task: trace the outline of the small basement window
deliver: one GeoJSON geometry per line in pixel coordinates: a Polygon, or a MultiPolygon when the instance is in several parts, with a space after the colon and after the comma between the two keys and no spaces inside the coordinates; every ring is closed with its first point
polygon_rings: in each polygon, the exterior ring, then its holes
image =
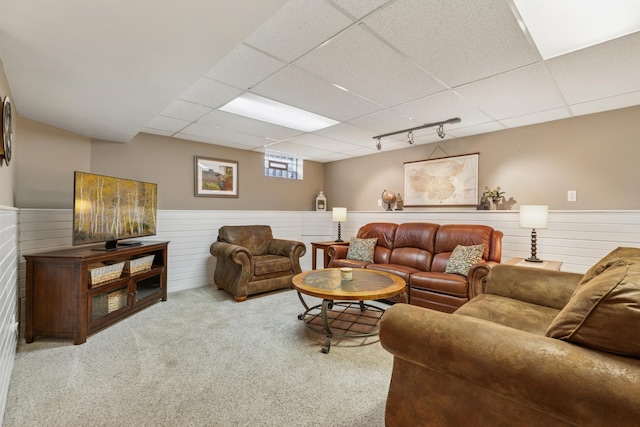
{"type": "Polygon", "coordinates": [[[289,154],[272,152],[266,152],[264,157],[265,161],[265,176],[286,178],[303,180],[303,160],[289,154]]]}

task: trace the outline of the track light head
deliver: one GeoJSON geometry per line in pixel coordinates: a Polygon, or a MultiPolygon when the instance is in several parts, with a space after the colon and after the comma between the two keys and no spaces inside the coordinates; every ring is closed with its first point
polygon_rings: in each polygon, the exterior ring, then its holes
{"type": "Polygon", "coordinates": [[[379,137],[377,140],[376,146],[377,150],[381,150],[381,141],[379,137]]]}
{"type": "Polygon", "coordinates": [[[409,131],[407,135],[407,141],[409,144],[413,144],[414,143],[413,132],[414,131],[409,131]]]}
{"type": "Polygon", "coordinates": [[[444,138],[445,137],[445,133],[443,128],[443,124],[440,124],[438,128],[437,129],[437,134],[440,138],[444,138]]]}

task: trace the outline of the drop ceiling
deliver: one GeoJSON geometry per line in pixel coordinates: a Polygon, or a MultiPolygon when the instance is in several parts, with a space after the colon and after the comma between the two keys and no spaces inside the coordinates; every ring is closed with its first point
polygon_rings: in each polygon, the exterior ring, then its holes
{"type": "MultiPolygon", "coordinates": [[[[3,0],[0,21],[0,54],[18,115],[97,139],[127,142],[140,132],[174,137],[176,146],[184,139],[260,152],[271,150],[289,153],[308,160],[327,162],[378,153],[374,136],[458,117],[462,122],[445,126],[445,140],[626,107],[640,105],[640,30],[637,26],[622,36],[548,59],[543,59],[512,0],[251,0],[113,1],[96,3],[73,0],[34,3],[21,0],[3,0]],[[246,91],[340,121],[337,125],[307,133],[221,111],[221,107],[246,91]]],[[[382,151],[409,148],[406,133],[381,139],[382,151]]],[[[414,146],[441,141],[434,127],[413,132],[414,146]]]]}

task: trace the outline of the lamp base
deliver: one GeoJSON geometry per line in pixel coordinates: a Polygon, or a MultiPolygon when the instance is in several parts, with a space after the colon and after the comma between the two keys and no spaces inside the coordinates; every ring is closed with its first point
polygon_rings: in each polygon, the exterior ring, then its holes
{"type": "Polygon", "coordinates": [[[535,257],[531,257],[524,260],[524,261],[537,263],[541,263],[544,261],[535,257]]]}
{"type": "Polygon", "coordinates": [[[341,239],[339,237],[336,241],[335,239],[335,242],[340,243],[341,242],[345,242],[341,239]]]}

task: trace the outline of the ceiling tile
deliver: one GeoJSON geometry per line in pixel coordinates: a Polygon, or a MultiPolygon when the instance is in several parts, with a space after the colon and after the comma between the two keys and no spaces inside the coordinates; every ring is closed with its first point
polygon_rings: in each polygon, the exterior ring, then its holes
{"type": "Polygon", "coordinates": [[[191,122],[184,120],[161,116],[157,116],[147,124],[148,128],[156,129],[160,130],[176,132],[189,125],[191,122]]]}
{"type": "Polygon", "coordinates": [[[376,133],[372,131],[358,127],[345,123],[340,123],[340,124],[316,131],[313,133],[315,134],[361,146],[368,146],[372,144],[373,137],[376,133]]]}
{"type": "Polygon", "coordinates": [[[600,99],[594,101],[577,104],[570,106],[571,111],[576,115],[582,115],[623,108],[640,105],[640,91],[617,96],[600,99]]]}
{"type": "Polygon", "coordinates": [[[269,142],[265,138],[220,128],[212,124],[194,123],[184,129],[180,132],[183,135],[189,135],[216,140],[223,141],[236,142],[240,145],[253,148],[263,146],[269,142]]]}
{"type": "Polygon", "coordinates": [[[211,111],[211,108],[181,100],[176,100],[160,114],[163,116],[175,118],[190,121],[194,121],[211,111]]]}
{"type": "Polygon", "coordinates": [[[503,119],[499,122],[503,124],[508,128],[512,128],[551,121],[571,117],[566,107],[562,107],[545,111],[514,117],[503,119]]]}
{"type": "Polygon", "coordinates": [[[326,40],[353,23],[353,21],[326,2],[315,0],[292,0],[279,10],[276,15],[256,30],[246,39],[246,43],[285,61],[290,62],[298,58],[310,50],[318,46],[326,40]]]}
{"type": "Polygon", "coordinates": [[[470,136],[478,134],[482,134],[492,132],[500,131],[506,128],[497,122],[490,122],[488,123],[483,123],[467,127],[460,128],[454,129],[450,131],[445,131],[448,137],[456,138],[470,136]]]}
{"type": "Polygon", "coordinates": [[[251,92],[318,114],[340,121],[345,121],[380,110],[382,107],[337,88],[330,83],[315,76],[295,66],[290,66],[256,86],[251,92]]]}
{"type": "Polygon", "coordinates": [[[239,88],[248,89],[266,78],[285,66],[285,63],[258,51],[244,44],[240,44],[207,73],[206,76],[229,85],[239,88]]]}
{"type": "Polygon", "coordinates": [[[200,142],[219,146],[223,146],[245,150],[251,151],[253,150],[252,146],[240,144],[240,143],[220,139],[211,137],[203,137],[179,133],[173,137],[185,140],[200,142]]]}
{"type": "Polygon", "coordinates": [[[239,95],[243,92],[242,90],[232,87],[205,77],[206,78],[202,78],[180,96],[180,99],[205,106],[217,108],[225,104],[239,95]]]}
{"type": "Polygon", "coordinates": [[[388,2],[388,0],[331,0],[336,4],[357,19],[359,19],[365,16],[384,4],[388,2]]]}
{"type": "Polygon", "coordinates": [[[305,134],[288,139],[286,142],[298,144],[312,148],[316,148],[333,152],[342,152],[350,150],[357,149],[358,147],[350,143],[312,134],[305,134]]]}
{"type": "Polygon", "coordinates": [[[447,89],[417,67],[403,56],[382,42],[361,26],[353,26],[336,36],[328,43],[306,55],[296,62],[297,66],[322,77],[372,101],[387,106],[392,106],[447,89]],[[395,83],[391,85],[384,83],[390,81],[395,83]]]}
{"type": "Polygon", "coordinates": [[[535,64],[456,88],[457,92],[465,99],[480,109],[496,119],[501,119],[520,116],[563,106],[563,102],[556,90],[552,80],[543,64],[535,64]]]}
{"type": "Polygon", "coordinates": [[[569,104],[575,104],[640,90],[640,32],[565,55],[551,59],[547,61],[550,70],[569,104]]]}
{"type": "Polygon", "coordinates": [[[261,136],[275,140],[283,140],[304,133],[296,130],[253,119],[219,110],[215,110],[201,118],[198,122],[202,124],[214,125],[224,129],[232,130],[252,135],[261,136]]]}
{"type": "Polygon", "coordinates": [[[491,120],[488,116],[484,114],[468,102],[462,99],[453,91],[449,91],[443,92],[394,107],[393,109],[412,119],[414,126],[442,121],[457,117],[461,118],[461,122],[457,124],[446,125],[447,129],[462,127],[467,127],[475,124],[487,122],[491,120]]]}
{"type": "Polygon", "coordinates": [[[365,116],[350,120],[349,123],[355,126],[370,130],[378,134],[383,134],[420,125],[400,113],[398,111],[387,109],[365,116]]]}
{"type": "Polygon", "coordinates": [[[172,131],[166,131],[150,128],[144,128],[139,132],[144,133],[157,135],[166,136],[171,136],[175,133],[172,131]]]}
{"type": "Polygon", "coordinates": [[[418,62],[423,67],[445,83],[453,87],[536,62],[539,58],[537,51],[527,40],[506,1],[430,0],[400,0],[364,18],[364,22],[401,51],[418,62]]]}

